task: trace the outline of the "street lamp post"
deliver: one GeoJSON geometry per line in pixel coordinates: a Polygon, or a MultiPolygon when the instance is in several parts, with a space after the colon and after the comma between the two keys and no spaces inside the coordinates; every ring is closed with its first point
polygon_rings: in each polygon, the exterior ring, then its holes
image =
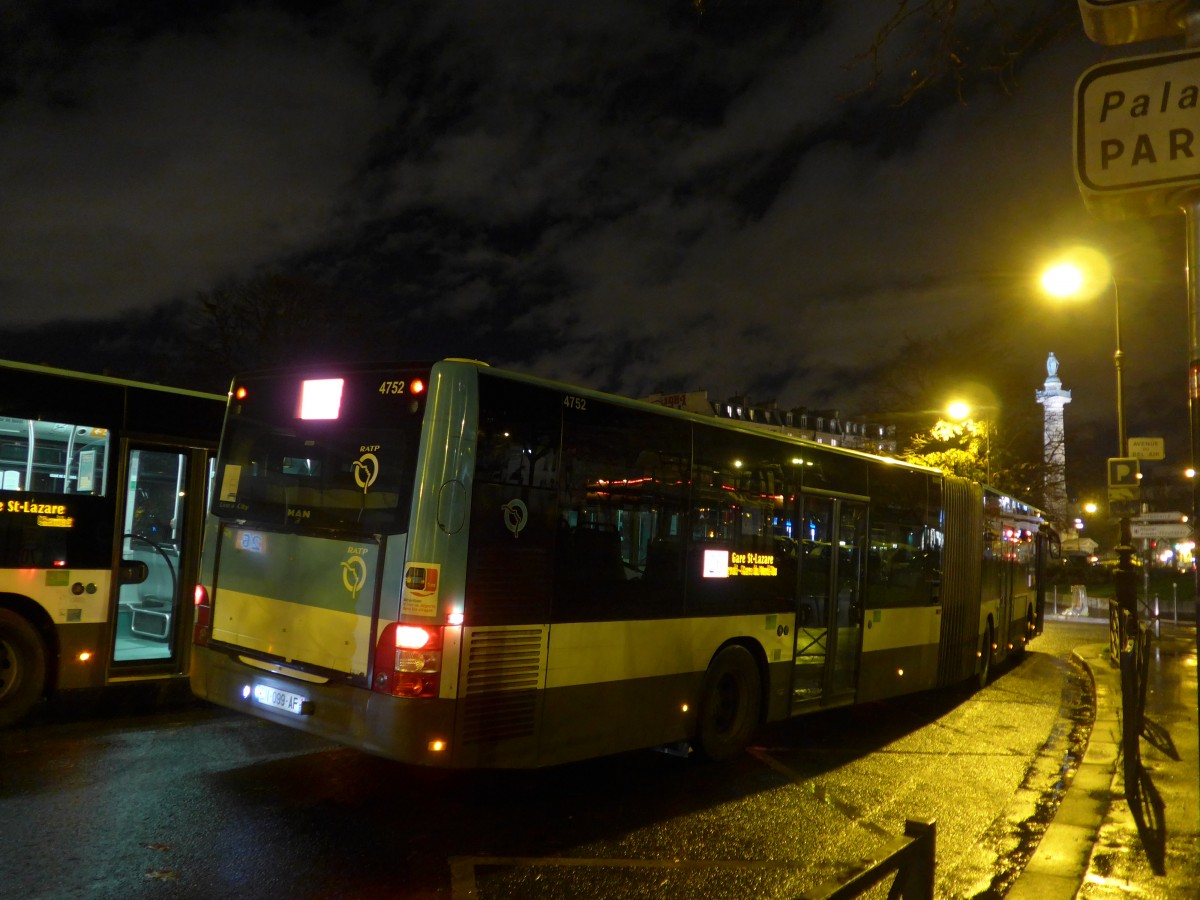
{"type": "MultiPolygon", "coordinates": [[[[1123,458],[1128,452],[1124,397],[1123,367],[1124,355],[1122,350],[1120,300],[1118,284],[1111,267],[1101,255],[1089,248],[1083,248],[1076,254],[1083,258],[1082,262],[1069,259],[1051,266],[1042,275],[1042,287],[1050,294],[1057,297],[1074,297],[1084,293],[1089,273],[1085,269],[1103,271],[1111,285],[1115,315],[1115,341],[1114,364],[1116,376],[1116,402],[1118,449],[1117,456],[1123,458]]],[[[1135,627],[1137,622],[1136,575],[1132,562],[1133,552],[1130,517],[1126,509],[1122,507],[1118,516],[1119,526],[1118,544],[1115,548],[1119,562],[1114,573],[1114,590],[1119,607],[1128,613],[1130,626],[1135,627]]]]}

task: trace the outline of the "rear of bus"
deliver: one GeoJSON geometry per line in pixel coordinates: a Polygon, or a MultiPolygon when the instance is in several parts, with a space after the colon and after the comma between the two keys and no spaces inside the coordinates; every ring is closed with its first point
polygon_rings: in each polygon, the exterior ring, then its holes
{"type": "Polygon", "coordinates": [[[453,363],[437,366],[346,366],[321,370],[264,373],[235,379],[220,451],[197,594],[191,683],[194,694],[219,704],[398,759],[427,764],[446,764],[440,753],[453,725],[453,701],[440,699],[443,656],[456,631],[439,607],[439,578],[454,579],[455,527],[463,520],[470,467],[459,452],[470,392],[454,379],[473,366],[453,363]],[[444,436],[434,453],[422,454],[431,428],[444,436]],[[428,537],[418,549],[414,517],[426,520],[428,537]],[[405,566],[414,553],[426,564],[405,566]],[[457,432],[451,447],[444,435],[457,432]]]}

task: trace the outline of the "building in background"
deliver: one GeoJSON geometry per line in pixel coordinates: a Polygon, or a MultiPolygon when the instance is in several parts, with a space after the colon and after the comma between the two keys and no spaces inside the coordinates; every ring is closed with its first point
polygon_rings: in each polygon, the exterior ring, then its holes
{"type": "Polygon", "coordinates": [[[648,402],[703,415],[746,422],[768,430],[833,446],[839,446],[881,454],[894,454],[896,450],[896,428],[892,426],[843,419],[835,408],[811,410],[805,407],[781,410],[775,400],[752,401],[749,397],[737,396],[722,402],[709,400],[706,389],[673,393],[655,393],[644,399],[648,402]]]}

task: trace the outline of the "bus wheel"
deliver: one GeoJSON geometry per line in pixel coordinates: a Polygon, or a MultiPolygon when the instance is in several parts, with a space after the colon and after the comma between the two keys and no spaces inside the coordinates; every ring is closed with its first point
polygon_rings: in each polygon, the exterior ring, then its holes
{"type": "Polygon", "coordinates": [[[24,716],[41,698],[45,684],[46,668],[46,652],[42,640],[32,625],[24,618],[9,610],[0,609],[0,727],[12,724],[24,716]]]}
{"type": "Polygon", "coordinates": [[[993,632],[990,622],[985,628],[983,639],[983,645],[981,649],[980,666],[978,674],[978,688],[983,689],[989,681],[994,654],[993,643],[993,632]]]}
{"type": "Polygon", "coordinates": [[[761,706],[761,690],[758,666],[750,652],[743,647],[734,645],[722,650],[711,663],[705,676],[698,723],[697,748],[702,756],[713,761],[727,760],[741,752],[751,740],[758,726],[761,706]]]}

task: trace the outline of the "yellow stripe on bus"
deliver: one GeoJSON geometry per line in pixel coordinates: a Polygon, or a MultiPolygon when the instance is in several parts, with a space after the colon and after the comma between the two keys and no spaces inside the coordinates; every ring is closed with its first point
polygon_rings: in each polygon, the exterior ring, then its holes
{"type": "Polygon", "coordinates": [[[863,638],[863,653],[939,643],[941,622],[941,606],[925,606],[921,607],[903,607],[866,610],[863,638]]]}
{"type": "Polygon", "coordinates": [[[108,621],[112,573],[108,570],[10,568],[0,570],[0,593],[13,594],[28,597],[43,607],[56,624],[93,624],[108,621]]]}
{"type": "Polygon", "coordinates": [[[213,640],[350,674],[364,674],[372,654],[370,617],[219,588],[214,600],[212,634],[213,640]]]}
{"type": "Polygon", "coordinates": [[[790,615],[752,615],[748,616],[553,624],[550,628],[546,688],[552,688],[704,671],[717,648],[732,635],[744,635],[757,641],[763,646],[768,662],[791,660],[793,656],[794,617],[790,615]]]}

